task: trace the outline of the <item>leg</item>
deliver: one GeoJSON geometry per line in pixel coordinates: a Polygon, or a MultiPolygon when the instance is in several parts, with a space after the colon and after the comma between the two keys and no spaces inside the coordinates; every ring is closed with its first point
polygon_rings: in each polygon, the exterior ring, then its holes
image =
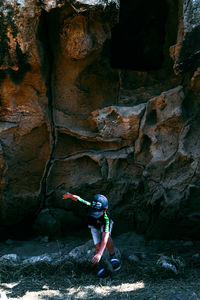
{"type": "MultiPolygon", "coordinates": [[[[91,232],[93,240],[95,247],[95,254],[97,254],[99,250],[101,243],[101,231],[92,226],[89,226],[89,227],[91,230],[91,232]]],[[[105,268],[101,261],[100,261],[96,267],[97,267],[97,276],[101,278],[104,278],[108,276],[109,274],[107,270],[105,268]]]]}
{"type": "Polygon", "coordinates": [[[88,226],[91,230],[91,232],[93,240],[95,247],[95,251],[94,255],[96,255],[99,251],[101,244],[101,231],[97,229],[93,226],[88,226]]]}
{"type": "Polygon", "coordinates": [[[111,225],[109,238],[107,244],[107,248],[110,255],[110,262],[112,266],[113,270],[113,271],[117,271],[120,270],[121,266],[121,263],[119,259],[117,257],[116,259],[115,253],[115,249],[113,241],[111,237],[111,234],[113,223],[111,225]]]}
{"type": "Polygon", "coordinates": [[[115,252],[114,248],[114,244],[112,239],[110,235],[109,234],[109,238],[107,244],[107,248],[110,255],[113,256],[115,252]]]}
{"type": "Polygon", "coordinates": [[[90,225],[91,226],[87,226],[90,228],[91,232],[91,233],[95,247],[96,250],[96,247],[100,247],[101,239],[101,234],[100,230],[96,229],[95,227],[90,225]]]}

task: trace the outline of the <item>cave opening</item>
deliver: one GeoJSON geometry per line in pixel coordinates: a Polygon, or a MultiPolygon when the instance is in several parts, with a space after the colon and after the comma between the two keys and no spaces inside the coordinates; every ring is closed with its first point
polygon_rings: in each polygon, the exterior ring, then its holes
{"type": "Polygon", "coordinates": [[[113,27],[110,48],[110,60],[112,68],[126,69],[138,71],[151,71],[160,69],[169,66],[170,62],[172,64],[169,54],[169,47],[176,43],[178,23],[178,0],[162,0],[164,1],[156,0],[151,1],[147,0],[123,0],[120,5],[119,22],[114,28],[113,27]]]}

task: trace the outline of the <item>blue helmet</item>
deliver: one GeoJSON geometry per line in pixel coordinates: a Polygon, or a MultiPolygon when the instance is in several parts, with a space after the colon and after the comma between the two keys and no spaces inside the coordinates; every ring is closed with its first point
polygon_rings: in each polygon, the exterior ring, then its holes
{"type": "Polygon", "coordinates": [[[92,208],[94,208],[98,210],[103,210],[108,209],[108,200],[105,196],[100,194],[96,194],[94,197],[94,200],[92,202],[92,208]]]}
{"type": "Polygon", "coordinates": [[[100,194],[96,194],[94,197],[94,199],[91,203],[91,206],[89,210],[89,216],[91,216],[95,218],[99,218],[102,214],[103,211],[108,209],[108,200],[105,196],[100,194]]]}

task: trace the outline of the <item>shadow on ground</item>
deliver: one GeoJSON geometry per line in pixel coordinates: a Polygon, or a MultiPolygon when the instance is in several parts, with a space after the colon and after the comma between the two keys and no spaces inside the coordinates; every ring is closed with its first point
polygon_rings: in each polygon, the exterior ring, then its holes
{"type": "MultiPolygon", "coordinates": [[[[1,269],[0,273],[1,279],[0,290],[2,295],[6,295],[8,299],[92,299],[109,299],[162,300],[196,300],[200,299],[200,266],[199,253],[200,241],[194,241],[187,242],[183,241],[151,241],[147,242],[131,233],[128,233],[115,238],[116,244],[122,253],[122,266],[121,270],[113,273],[107,279],[100,279],[96,277],[96,269],[90,268],[68,261],[59,265],[53,266],[47,263],[40,263],[28,268],[26,267],[18,269],[15,268],[1,269]],[[181,257],[185,264],[185,266],[180,273],[176,274],[163,269],[158,268],[156,262],[161,255],[176,257],[181,257]],[[138,261],[130,261],[130,253],[134,254],[138,261]]],[[[53,249],[53,246],[57,247],[58,241],[47,243],[46,247],[53,249]]],[[[73,239],[74,246],[81,244],[81,239],[73,239]]],[[[38,254],[45,246],[39,242],[38,246],[42,249],[36,249],[38,254]]],[[[17,249],[20,253],[20,247],[12,246],[12,250],[17,249]]],[[[70,246],[70,241],[59,241],[59,243],[67,242],[70,246]]],[[[35,241],[33,244],[36,247],[35,241]]],[[[22,242],[21,247],[24,247],[22,242]]],[[[26,249],[27,245],[23,248],[26,249]]]]}

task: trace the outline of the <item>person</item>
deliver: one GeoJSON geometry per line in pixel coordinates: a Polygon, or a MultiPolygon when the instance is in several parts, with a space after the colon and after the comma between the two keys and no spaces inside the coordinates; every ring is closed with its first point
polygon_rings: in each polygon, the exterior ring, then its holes
{"type": "Polygon", "coordinates": [[[115,253],[115,249],[113,241],[111,237],[112,228],[114,223],[109,214],[108,209],[108,202],[107,198],[103,195],[99,194],[94,195],[92,203],[83,199],[79,196],[68,193],[65,193],[62,198],[65,199],[69,198],[84,205],[88,206],[88,227],[90,228],[93,240],[95,247],[95,252],[91,262],[100,266],[97,275],[100,277],[104,277],[106,271],[104,267],[100,263],[103,254],[106,247],[107,247],[109,253],[110,261],[114,272],[121,268],[120,260],[116,257],[115,253]]]}

